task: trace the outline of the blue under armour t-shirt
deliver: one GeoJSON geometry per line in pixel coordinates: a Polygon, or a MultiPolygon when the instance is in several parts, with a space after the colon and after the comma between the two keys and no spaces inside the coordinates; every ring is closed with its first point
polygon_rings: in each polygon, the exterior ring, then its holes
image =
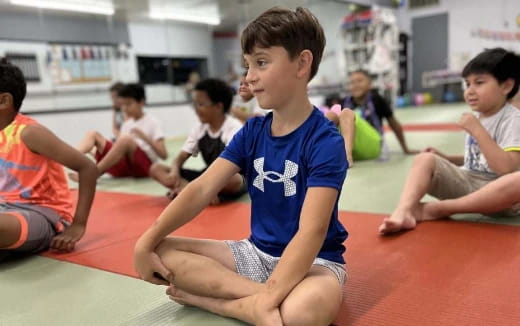
{"type": "Polygon", "coordinates": [[[337,204],[348,166],[343,139],[336,127],[315,107],[311,114],[304,123],[290,134],[280,137],[271,136],[272,112],[264,117],[256,117],[248,120],[244,126],[234,137],[221,156],[237,165],[246,178],[251,199],[251,232],[250,240],[261,250],[273,256],[280,256],[297,231],[302,207],[308,187],[330,187],[338,190],[338,194],[325,241],[317,257],[341,263],[345,263],[342,255],[345,250],[343,243],[349,234],[338,220],[337,204]]]}

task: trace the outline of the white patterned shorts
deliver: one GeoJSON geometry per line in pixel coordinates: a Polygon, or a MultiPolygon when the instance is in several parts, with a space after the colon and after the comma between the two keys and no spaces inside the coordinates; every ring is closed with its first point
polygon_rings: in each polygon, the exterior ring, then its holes
{"type": "MultiPolygon", "coordinates": [[[[236,270],[237,270],[238,274],[246,277],[256,282],[265,283],[273,271],[281,257],[274,257],[262,251],[252,244],[247,238],[243,240],[229,240],[225,242],[231,250],[234,258],[236,270]]],[[[322,266],[330,270],[337,278],[341,286],[345,284],[347,277],[345,265],[335,262],[320,258],[316,258],[313,263],[313,265],[322,266]]]]}

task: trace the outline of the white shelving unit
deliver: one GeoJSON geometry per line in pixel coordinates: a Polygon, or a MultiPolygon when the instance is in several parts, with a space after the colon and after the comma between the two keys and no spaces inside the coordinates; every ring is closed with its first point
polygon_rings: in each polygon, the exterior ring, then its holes
{"type": "Polygon", "coordinates": [[[395,15],[391,9],[381,8],[374,5],[371,9],[351,14],[345,17],[341,29],[342,30],[341,47],[343,53],[340,57],[340,70],[343,75],[343,79],[346,87],[348,88],[348,76],[351,72],[361,69],[368,71],[371,75],[373,79],[373,85],[380,93],[394,104],[399,86],[399,33],[395,15]]]}

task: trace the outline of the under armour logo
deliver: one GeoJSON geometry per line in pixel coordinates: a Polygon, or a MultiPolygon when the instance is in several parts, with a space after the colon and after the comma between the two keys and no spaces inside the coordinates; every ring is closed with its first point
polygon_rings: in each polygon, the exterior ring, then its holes
{"type": "Polygon", "coordinates": [[[296,183],[291,180],[298,172],[298,165],[290,160],[285,160],[285,169],[283,175],[277,172],[273,171],[264,171],[264,158],[262,157],[254,160],[254,167],[258,174],[252,184],[264,193],[264,180],[270,181],[274,183],[278,183],[282,182],[284,185],[284,195],[287,197],[292,196],[296,194],[296,183]],[[273,179],[271,176],[277,177],[277,179],[273,179]]]}

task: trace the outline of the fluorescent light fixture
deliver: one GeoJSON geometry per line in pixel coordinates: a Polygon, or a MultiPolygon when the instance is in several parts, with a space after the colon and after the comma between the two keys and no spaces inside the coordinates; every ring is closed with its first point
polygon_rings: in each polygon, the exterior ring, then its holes
{"type": "Polygon", "coordinates": [[[111,1],[110,2],[104,1],[103,2],[97,1],[71,1],[43,0],[10,0],[11,4],[15,5],[55,10],[69,11],[105,15],[114,15],[114,7],[111,1]]]}
{"type": "Polygon", "coordinates": [[[219,25],[221,21],[219,15],[213,16],[204,15],[199,14],[191,13],[184,11],[165,12],[156,10],[150,10],[149,17],[153,19],[164,20],[173,20],[204,24],[211,25],[219,25]]]}

